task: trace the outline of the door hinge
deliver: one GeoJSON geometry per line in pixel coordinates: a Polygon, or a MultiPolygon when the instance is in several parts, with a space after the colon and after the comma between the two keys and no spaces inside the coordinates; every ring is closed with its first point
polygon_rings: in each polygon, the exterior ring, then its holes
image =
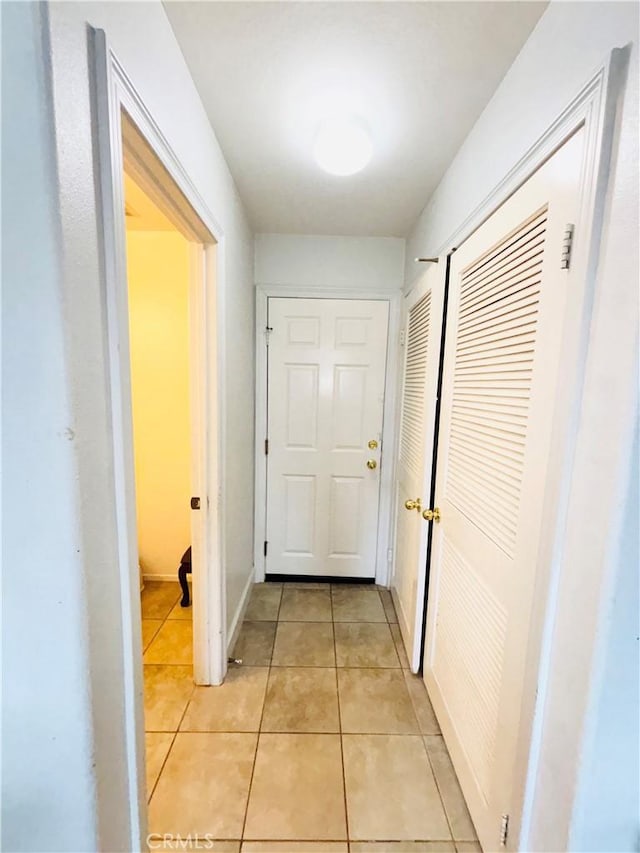
{"type": "Polygon", "coordinates": [[[501,846],[505,846],[507,841],[509,825],[509,814],[503,814],[501,818],[500,838],[500,842],[501,846]]]}
{"type": "Polygon", "coordinates": [[[267,439],[265,439],[264,445],[264,449],[265,455],[268,455],[269,451],[269,440],[267,439]]]}
{"type": "Polygon", "coordinates": [[[399,342],[401,347],[405,347],[406,332],[403,328],[400,332],[400,338],[399,342]]]}
{"type": "Polygon", "coordinates": [[[271,332],[273,331],[273,327],[271,327],[267,325],[265,328],[265,336],[266,346],[269,346],[270,336],[271,332]]]}
{"type": "Polygon", "coordinates": [[[268,547],[268,543],[265,539],[264,544],[264,548],[263,550],[265,558],[267,555],[268,547]]]}
{"type": "Polygon", "coordinates": [[[561,269],[568,269],[570,266],[572,248],[574,231],[574,224],[568,223],[565,228],[562,246],[561,263],[561,269]]]}

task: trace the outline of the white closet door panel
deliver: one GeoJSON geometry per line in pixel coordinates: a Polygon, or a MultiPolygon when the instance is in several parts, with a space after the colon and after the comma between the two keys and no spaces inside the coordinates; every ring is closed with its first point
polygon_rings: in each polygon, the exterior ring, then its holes
{"type": "Polygon", "coordinates": [[[561,268],[562,241],[567,223],[576,224],[583,142],[581,132],[565,144],[543,167],[454,253],[452,261],[443,384],[436,495],[442,518],[434,533],[424,668],[425,679],[484,850],[498,850],[502,814],[509,814],[516,745],[523,694],[526,651],[556,393],[568,272],[561,268]]]}
{"type": "Polygon", "coordinates": [[[427,507],[431,485],[435,407],[441,336],[444,269],[438,265],[432,265],[405,301],[405,351],[403,374],[396,491],[396,525],[392,590],[401,632],[413,672],[419,669],[422,630],[428,524],[417,510],[406,510],[405,501],[420,498],[422,506],[427,507]]]}
{"type": "Polygon", "coordinates": [[[388,303],[384,301],[276,298],[269,299],[269,322],[270,328],[268,390],[267,573],[343,577],[375,577],[375,571],[383,410],[387,341],[388,303]],[[376,461],[375,471],[367,469],[367,459],[376,461]],[[372,450],[366,445],[374,438],[379,446],[372,450]]]}

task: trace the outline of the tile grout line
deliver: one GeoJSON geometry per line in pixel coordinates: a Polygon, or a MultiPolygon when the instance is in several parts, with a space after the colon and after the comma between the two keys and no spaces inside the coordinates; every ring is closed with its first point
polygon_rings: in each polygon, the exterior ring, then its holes
{"type": "Polygon", "coordinates": [[[331,589],[330,596],[332,623],[331,621],[334,646],[335,673],[336,683],[336,694],[338,709],[338,718],[340,746],[343,788],[343,796],[345,815],[346,839],[348,851],[351,848],[350,841],[349,815],[347,797],[346,774],[344,756],[343,729],[339,687],[338,669],[337,662],[337,649],[335,631],[335,625],[333,605],[333,592],[331,589]]]}
{"type": "MultiPolygon", "coordinates": [[[[181,725],[194,694],[196,686],[194,682],[188,701],[187,701],[176,730],[172,733],[173,737],[171,743],[164,759],[156,780],[147,801],[148,806],[150,805],[151,801],[161,777],[178,734],[180,730],[181,725]]],[[[146,762],[146,754],[145,756],[145,764],[146,762]]]]}
{"type": "Polygon", "coordinates": [[[453,828],[449,816],[442,794],[441,789],[434,766],[431,759],[425,740],[426,736],[423,735],[421,738],[429,766],[433,775],[434,780],[445,818],[448,826],[452,841],[456,850],[458,845],[454,836],[453,828]]]}
{"type": "MultiPolygon", "coordinates": [[[[150,804],[163,772],[174,744],[181,725],[196,688],[195,682],[194,682],[188,699],[176,729],[173,733],[171,743],[163,761],[151,791],[148,795],[147,800],[147,818],[150,804]]],[[[168,620],[171,612],[180,599],[180,594],[178,594],[175,601],[168,610],[167,613],[154,637],[158,634],[168,620]]],[[[144,664],[144,654],[147,649],[143,649],[143,688],[144,686],[144,666],[162,666],[167,664],[144,664]]],[[[193,663],[191,663],[191,676],[193,680],[193,663]]],[[[145,768],[146,770],[147,756],[145,747],[145,768]]],[[[145,737],[147,733],[145,721],[145,737]]],[[[153,642],[153,637],[149,645],[153,642]]]]}
{"type": "Polygon", "coordinates": [[[278,605],[278,611],[276,615],[276,629],[271,650],[267,675],[267,680],[263,700],[258,730],[256,737],[256,744],[247,794],[244,812],[244,817],[241,830],[239,850],[241,851],[245,837],[246,824],[248,815],[248,811],[253,783],[263,723],[270,677],[272,660],[275,649],[275,643],[277,635],[277,627],[279,623],[279,616],[282,605],[283,589],[281,586],[280,593],[280,597],[278,605]]]}

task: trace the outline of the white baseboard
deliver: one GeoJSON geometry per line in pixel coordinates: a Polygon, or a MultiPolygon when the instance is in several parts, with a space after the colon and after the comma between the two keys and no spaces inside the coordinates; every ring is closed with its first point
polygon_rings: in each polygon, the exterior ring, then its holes
{"type": "MultiPolygon", "coordinates": [[[[173,581],[178,585],[178,579],[177,572],[172,573],[156,574],[149,574],[147,573],[143,574],[143,581],[173,581]]],[[[188,574],[187,579],[188,583],[191,583],[191,576],[188,574]]]]}
{"type": "Polygon", "coordinates": [[[237,640],[244,618],[249,601],[251,591],[255,581],[255,573],[253,567],[250,572],[237,610],[230,624],[227,635],[227,654],[229,658],[237,640]]]}
{"type": "Polygon", "coordinates": [[[400,631],[402,643],[405,649],[411,667],[412,651],[407,646],[406,638],[410,636],[411,632],[409,628],[409,625],[396,589],[391,586],[391,593],[398,621],[398,626],[400,631]]]}

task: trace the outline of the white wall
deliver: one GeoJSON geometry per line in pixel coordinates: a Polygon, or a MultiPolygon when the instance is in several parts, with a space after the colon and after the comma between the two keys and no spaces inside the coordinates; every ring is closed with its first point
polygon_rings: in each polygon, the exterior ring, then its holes
{"type": "Polygon", "coordinates": [[[89,706],[87,627],[85,616],[85,557],[78,515],[80,495],[76,481],[79,449],[65,353],[60,246],[57,215],[55,162],[51,145],[52,121],[43,55],[40,9],[28,4],[0,4],[2,24],[2,246],[2,457],[3,461],[2,576],[2,850],[96,850],[95,777],[91,764],[92,734],[89,706]]]}
{"type": "MultiPolygon", "coordinates": [[[[638,40],[638,5],[631,2],[581,2],[552,2],[549,6],[460,149],[418,220],[407,241],[406,283],[410,284],[420,273],[419,266],[413,262],[414,257],[434,254],[501,180],[571,100],[612,49],[638,40]]],[[[637,51],[635,51],[627,96],[627,121],[633,122],[634,98],[637,103],[637,51]]]]}
{"type": "Polygon", "coordinates": [[[227,504],[225,539],[228,609],[232,615],[252,568],[252,536],[253,428],[254,337],[253,238],[233,183],[161,3],[90,3],[3,4],[3,92],[12,94],[3,105],[3,210],[12,210],[11,222],[3,218],[12,252],[3,280],[8,306],[8,368],[20,381],[7,384],[5,441],[12,443],[6,481],[11,503],[5,521],[11,533],[4,545],[4,565],[9,567],[10,641],[17,667],[5,669],[5,735],[11,739],[3,757],[4,787],[14,792],[5,809],[3,850],[131,850],[125,743],[124,651],[119,616],[122,596],[116,548],[116,527],[99,234],[95,137],[90,114],[91,61],[87,25],[101,27],[160,128],[225,232],[226,277],[222,299],[228,346],[225,353],[226,398],[224,490],[227,504]],[[36,17],[49,12],[49,29],[36,17]],[[40,41],[49,32],[51,52],[40,41]],[[53,88],[53,106],[46,90],[49,80],[53,88]]]}
{"type": "Polygon", "coordinates": [[[276,285],[303,288],[342,288],[359,290],[392,291],[402,287],[404,268],[405,240],[396,238],[373,238],[272,234],[257,234],[255,240],[255,281],[257,285],[276,285]]]}
{"type": "Polygon", "coordinates": [[[640,693],[639,606],[640,596],[638,568],[640,564],[638,529],[640,510],[638,487],[639,460],[638,449],[638,431],[636,427],[628,494],[625,504],[620,547],[602,627],[602,646],[599,652],[601,658],[594,686],[592,716],[588,727],[581,785],[569,849],[597,853],[619,853],[623,851],[637,851],[640,846],[640,693]]]}
{"type": "MultiPolygon", "coordinates": [[[[604,686],[598,681],[601,635],[608,623],[610,595],[605,579],[613,572],[612,554],[617,553],[628,475],[632,465],[631,428],[636,411],[638,364],[638,5],[634,3],[552,2],[453,161],[419,219],[407,243],[405,285],[409,286],[422,270],[412,261],[414,256],[435,254],[553,121],[614,48],[631,44],[627,85],[620,108],[606,203],[583,393],[581,400],[570,496],[564,533],[564,551],[558,584],[548,682],[537,685],[545,697],[538,722],[541,740],[527,849],[534,851],[590,849],[567,846],[586,843],[583,831],[587,826],[594,839],[611,830],[621,851],[638,849],[631,828],[637,824],[637,809],[626,795],[617,800],[616,828],[601,803],[577,797],[585,789],[596,757],[589,735],[588,700],[604,686]],[[601,523],[591,524],[596,505],[607,508],[599,520],[611,534],[604,548],[601,523]],[[573,563],[567,556],[581,551],[586,558],[573,563]],[[584,802],[591,804],[588,824],[584,823],[584,802]]],[[[630,696],[609,684],[605,695],[612,727],[630,696]]],[[[606,767],[608,791],[619,790],[632,770],[628,765],[615,774],[606,767]]],[[[635,646],[627,641],[618,647],[627,657],[617,665],[629,671],[636,663],[635,646]]]]}

